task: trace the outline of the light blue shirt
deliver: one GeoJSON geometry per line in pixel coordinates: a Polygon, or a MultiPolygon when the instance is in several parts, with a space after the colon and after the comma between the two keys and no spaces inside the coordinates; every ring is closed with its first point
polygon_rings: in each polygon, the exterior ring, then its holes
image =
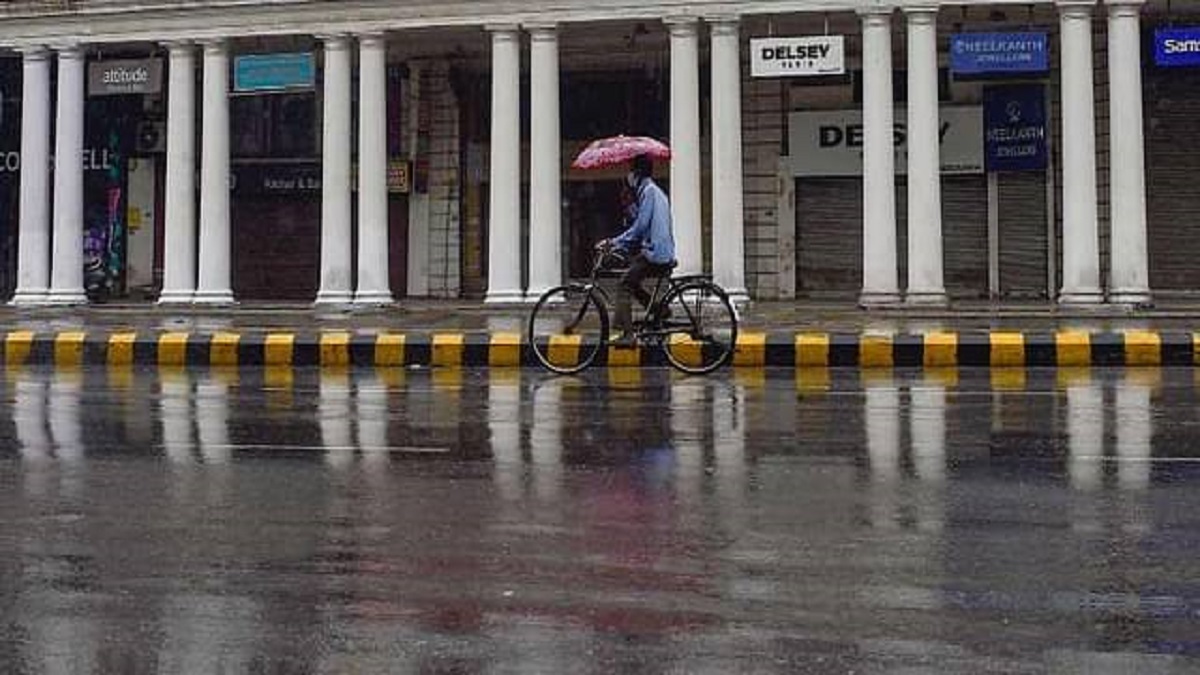
{"type": "Polygon", "coordinates": [[[622,249],[629,250],[631,246],[639,244],[644,257],[650,262],[660,264],[669,264],[675,260],[675,248],[672,229],[672,219],[669,201],[660,187],[651,179],[647,177],[642,179],[637,188],[636,211],[632,223],[625,232],[614,239],[614,243],[622,249]]]}

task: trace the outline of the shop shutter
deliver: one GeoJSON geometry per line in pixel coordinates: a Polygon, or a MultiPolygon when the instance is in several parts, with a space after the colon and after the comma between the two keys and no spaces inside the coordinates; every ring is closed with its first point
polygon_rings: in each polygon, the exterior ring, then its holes
{"type": "Polygon", "coordinates": [[[1200,221],[1195,215],[1200,209],[1200,191],[1197,187],[1197,178],[1200,174],[1200,157],[1195,139],[1200,138],[1200,85],[1200,74],[1173,68],[1170,72],[1147,71],[1146,139],[1147,203],[1150,285],[1153,290],[1200,290],[1200,221]]]}
{"type": "Polygon", "coordinates": [[[1047,230],[1046,173],[1042,172],[1001,173],[998,180],[999,198],[999,234],[1000,292],[1004,298],[1046,298],[1047,259],[1048,253],[1047,230]]]}
{"type": "Polygon", "coordinates": [[[944,281],[947,294],[953,298],[977,298],[986,296],[988,279],[987,196],[987,178],[982,175],[965,176],[944,176],[942,180],[944,281]]]}
{"type": "Polygon", "coordinates": [[[860,178],[805,178],[796,180],[796,218],[797,294],[803,297],[837,296],[854,298],[862,288],[862,182],[860,178]]]}

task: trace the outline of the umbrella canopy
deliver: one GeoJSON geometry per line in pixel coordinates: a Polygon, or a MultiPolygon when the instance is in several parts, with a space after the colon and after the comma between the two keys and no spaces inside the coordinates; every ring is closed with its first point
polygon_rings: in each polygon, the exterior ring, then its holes
{"type": "Polygon", "coordinates": [[[671,151],[666,144],[649,137],[620,135],[613,137],[595,140],[584,149],[572,163],[572,167],[579,169],[597,169],[621,164],[641,155],[646,155],[655,160],[665,160],[671,158],[671,151]]]}

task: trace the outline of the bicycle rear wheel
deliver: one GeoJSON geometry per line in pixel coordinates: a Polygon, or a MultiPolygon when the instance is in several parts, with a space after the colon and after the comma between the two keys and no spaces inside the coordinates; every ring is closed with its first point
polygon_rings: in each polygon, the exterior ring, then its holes
{"type": "Polygon", "coordinates": [[[668,361],[676,368],[689,374],[704,374],[716,370],[732,358],[738,334],[738,322],[736,313],[726,293],[718,286],[708,281],[692,281],[673,288],[662,302],[670,311],[670,317],[663,322],[664,333],[663,348],[668,361]]]}
{"type": "Polygon", "coordinates": [[[603,351],[608,335],[608,315],[602,295],[593,287],[577,284],[570,284],[554,288],[544,293],[535,305],[529,319],[528,342],[539,363],[553,372],[564,374],[576,373],[593,364],[603,351]]]}

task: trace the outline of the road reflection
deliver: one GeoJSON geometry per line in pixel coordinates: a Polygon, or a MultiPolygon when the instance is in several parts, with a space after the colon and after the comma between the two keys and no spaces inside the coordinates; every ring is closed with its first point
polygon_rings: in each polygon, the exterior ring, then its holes
{"type": "Polygon", "coordinates": [[[934,669],[980,672],[1159,672],[1196,665],[1200,583],[1196,432],[1200,408],[1192,371],[751,371],[691,379],[663,370],[614,369],[571,379],[518,370],[6,371],[0,411],[0,631],[0,671],[7,673],[114,672],[144,673],[537,672],[769,672],[934,669]]]}

